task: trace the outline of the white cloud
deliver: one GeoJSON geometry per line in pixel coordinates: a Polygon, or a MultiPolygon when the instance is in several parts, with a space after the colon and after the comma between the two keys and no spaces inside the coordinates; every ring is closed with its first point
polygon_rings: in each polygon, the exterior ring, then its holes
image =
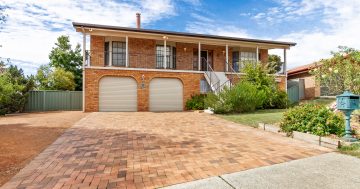
{"type": "Polygon", "coordinates": [[[212,19],[205,16],[199,15],[201,14],[192,13],[191,16],[196,20],[187,24],[185,29],[187,32],[205,34],[209,34],[226,36],[239,37],[250,37],[246,30],[236,26],[232,25],[225,25],[221,22],[212,19]]]}
{"type": "Polygon", "coordinates": [[[360,1],[356,0],[349,0],[345,2],[334,0],[328,0],[324,1],[318,0],[303,0],[293,12],[299,16],[310,15],[317,11],[321,10],[322,17],[319,18],[319,22],[324,24],[328,27],[318,29],[295,32],[281,36],[278,40],[293,41],[297,42],[297,46],[293,47],[288,54],[288,58],[289,68],[297,67],[298,66],[311,63],[331,56],[330,52],[336,50],[339,45],[352,47],[355,48],[360,49],[359,37],[360,25],[360,15],[358,11],[360,10],[360,1]]]}
{"type": "Polygon", "coordinates": [[[23,65],[28,73],[34,73],[35,69],[26,69],[33,63],[35,67],[48,62],[48,55],[56,40],[59,35],[69,35],[71,41],[75,44],[82,41],[80,33],[76,33],[72,25],[71,21],[122,26],[135,26],[135,12],[142,12],[142,23],[146,25],[151,22],[176,14],[174,3],[170,0],[158,0],[128,1],[122,2],[98,0],[84,0],[80,1],[66,0],[49,1],[27,0],[0,0],[0,5],[7,5],[9,8],[5,11],[8,15],[8,19],[1,31],[0,40],[1,47],[0,50],[0,57],[11,58],[15,64],[23,65]]]}

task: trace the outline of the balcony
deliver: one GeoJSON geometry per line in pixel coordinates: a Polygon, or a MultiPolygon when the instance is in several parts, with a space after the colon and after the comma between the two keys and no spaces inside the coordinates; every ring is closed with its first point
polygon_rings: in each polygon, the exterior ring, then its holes
{"type": "MultiPolygon", "coordinates": [[[[161,54],[149,54],[133,53],[129,53],[127,58],[126,53],[114,53],[110,51],[101,51],[87,50],[85,56],[85,66],[108,67],[138,68],[147,69],[163,69],[178,70],[199,71],[198,65],[198,58],[191,56],[171,55],[167,55],[166,58],[161,54]],[[164,59],[167,61],[164,64],[164,59]]],[[[201,66],[201,68],[205,68],[207,66],[201,66]]]]}
{"type": "MultiPolygon", "coordinates": [[[[125,52],[115,53],[111,51],[103,51],[87,50],[85,56],[86,59],[85,66],[100,67],[137,68],[142,69],[160,69],[173,70],[196,71],[207,71],[208,65],[216,72],[242,73],[243,64],[238,62],[226,64],[226,62],[221,62],[221,63],[214,61],[199,61],[198,56],[193,54],[181,55],[166,55],[166,58],[160,53],[149,54],[139,53],[129,53],[127,57],[125,52]],[[167,61],[164,64],[164,58],[167,61]],[[214,66],[215,65],[224,65],[222,66],[214,66]]],[[[285,74],[284,69],[285,65],[282,63],[281,69],[275,74],[285,74]]],[[[201,60],[205,59],[202,56],[201,60]]],[[[256,62],[254,60],[254,65],[256,62]]]]}

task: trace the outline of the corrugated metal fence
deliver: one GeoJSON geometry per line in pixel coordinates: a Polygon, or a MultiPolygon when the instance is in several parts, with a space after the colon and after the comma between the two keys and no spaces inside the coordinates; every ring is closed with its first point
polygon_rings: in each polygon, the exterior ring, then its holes
{"type": "Polygon", "coordinates": [[[74,110],[72,111],[78,110],[82,110],[82,91],[30,91],[27,103],[26,103],[24,111],[27,112],[46,111],[50,111],[67,110],[67,111],[74,110]]]}
{"type": "Polygon", "coordinates": [[[299,92],[299,86],[297,85],[295,85],[287,89],[287,91],[288,97],[291,103],[299,102],[300,101],[299,92]]]}

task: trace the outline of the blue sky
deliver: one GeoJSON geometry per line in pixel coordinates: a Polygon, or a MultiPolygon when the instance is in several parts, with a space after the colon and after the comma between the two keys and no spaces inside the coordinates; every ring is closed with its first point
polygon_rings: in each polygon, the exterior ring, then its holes
{"type": "MultiPolygon", "coordinates": [[[[346,3],[336,0],[238,0],[234,1],[196,0],[147,0],[137,1],[127,0],[123,1],[87,0],[78,1],[72,0],[43,1],[35,0],[0,0],[0,5],[9,6],[5,13],[8,15],[8,20],[0,30],[0,57],[11,59],[13,63],[24,69],[27,74],[34,74],[39,66],[48,62],[48,55],[58,36],[64,34],[70,36],[72,44],[81,43],[81,34],[75,32],[71,24],[71,21],[131,27],[135,27],[135,12],[142,12],[142,27],[146,28],[220,35],[239,37],[266,39],[296,42],[297,46],[293,47],[288,53],[289,68],[311,63],[320,59],[329,57],[332,50],[336,50],[338,45],[345,45],[360,49],[360,44],[358,39],[360,28],[360,0],[347,0],[346,3]]],[[[274,50],[269,53],[281,54],[281,51],[274,50]]]]}

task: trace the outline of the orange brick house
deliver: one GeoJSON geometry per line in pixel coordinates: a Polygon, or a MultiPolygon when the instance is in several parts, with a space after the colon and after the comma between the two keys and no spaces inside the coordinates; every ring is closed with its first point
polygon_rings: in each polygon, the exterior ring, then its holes
{"type": "Polygon", "coordinates": [[[84,111],[88,112],[105,111],[180,111],[184,110],[186,101],[193,95],[211,91],[216,92],[220,91],[223,86],[230,85],[234,82],[232,78],[241,76],[241,61],[252,61],[260,63],[266,63],[269,49],[284,49],[284,62],[282,71],[276,74],[279,85],[282,89],[286,90],[286,66],[286,50],[296,43],[253,39],[220,36],[146,29],[140,28],[140,15],[138,15],[137,28],[121,27],[80,23],[73,23],[75,30],[83,34],[83,47],[86,47],[87,35],[90,39],[90,50],[83,48],[84,60],[84,90],[84,111]]]}

